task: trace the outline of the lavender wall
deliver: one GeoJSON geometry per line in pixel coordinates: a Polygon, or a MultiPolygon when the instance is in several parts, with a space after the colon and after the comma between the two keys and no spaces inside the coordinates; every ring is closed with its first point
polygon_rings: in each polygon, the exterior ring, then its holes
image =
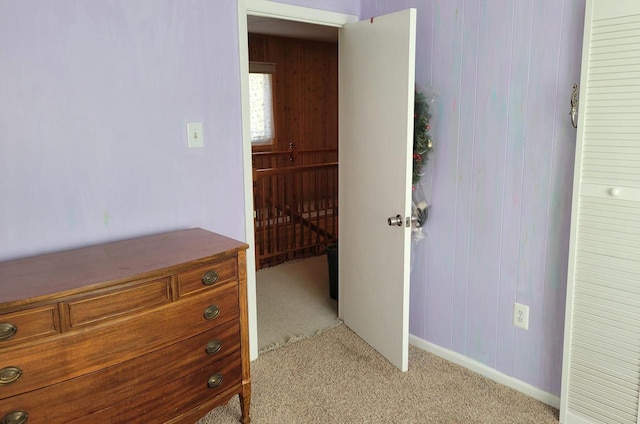
{"type": "Polygon", "coordinates": [[[335,12],[357,16],[359,15],[360,7],[360,0],[269,0],[275,2],[299,6],[335,12]]]}
{"type": "MultiPolygon", "coordinates": [[[[114,0],[97,2],[29,0],[19,1],[0,0],[0,260],[167,230],[198,226],[244,240],[242,150],[236,0],[114,0]],[[201,149],[186,148],[186,122],[204,122],[205,148],[201,149]]],[[[296,0],[289,3],[358,15],[359,0],[325,2],[317,0],[296,0]]]]}
{"type": "Polygon", "coordinates": [[[244,239],[241,128],[236,1],[177,0],[117,0],[94,2],[75,0],[28,0],[20,2],[1,0],[0,9],[0,200],[0,260],[41,252],[172,229],[199,226],[237,238],[244,239]],[[190,121],[204,122],[205,148],[187,149],[185,124],[190,121]]]}
{"type": "Polygon", "coordinates": [[[433,120],[435,147],[425,178],[425,192],[432,206],[427,241],[415,246],[411,287],[410,332],[421,338],[457,352],[550,393],[560,395],[564,313],[575,130],[570,126],[568,107],[573,84],[579,82],[584,0],[495,1],[441,0],[390,1],[362,0],[362,18],[392,11],[411,5],[418,8],[417,83],[431,85],[440,93],[433,120]],[[517,329],[511,324],[514,301],[531,306],[529,331],[517,329]]]}

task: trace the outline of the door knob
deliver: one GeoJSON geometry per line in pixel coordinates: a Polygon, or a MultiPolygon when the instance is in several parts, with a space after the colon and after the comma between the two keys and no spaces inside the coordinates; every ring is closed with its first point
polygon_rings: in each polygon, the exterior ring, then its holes
{"type": "Polygon", "coordinates": [[[401,215],[397,215],[394,217],[389,217],[388,220],[388,225],[391,226],[402,226],[403,224],[403,219],[401,215]]]}

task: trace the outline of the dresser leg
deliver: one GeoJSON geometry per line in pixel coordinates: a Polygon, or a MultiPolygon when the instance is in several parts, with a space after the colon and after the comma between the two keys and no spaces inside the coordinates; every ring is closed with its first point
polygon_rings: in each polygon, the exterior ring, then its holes
{"type": "Polygon", "coordinates": [[[250,415],[250,403],[251,397],[250,392],[250,388],[243,387],[243,393],[239,394],[240,405],[241,409],[241,422],[244,424],[248,424],[251,422],[250,415]]]}

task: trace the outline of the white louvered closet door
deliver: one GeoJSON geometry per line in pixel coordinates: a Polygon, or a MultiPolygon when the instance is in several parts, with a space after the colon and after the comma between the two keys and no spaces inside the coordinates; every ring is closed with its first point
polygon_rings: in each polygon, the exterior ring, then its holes
{"type": "Polygon", "coordinates": [[[577,143],[571,232],[560,422],[568,424],[607,423],[639,424],[640,362],[640,0],[588,0],[586,9],[577,143]]]}

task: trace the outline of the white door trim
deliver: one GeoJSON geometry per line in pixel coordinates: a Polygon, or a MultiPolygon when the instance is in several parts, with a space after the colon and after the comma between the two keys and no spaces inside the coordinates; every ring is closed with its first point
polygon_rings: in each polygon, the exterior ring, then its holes
{"type": "Polygon", "coordinates": [[[291,5],[264,0],[238,0],[238,40],[242,125],[242,137],[245,216],[245,240],[250,246],[247,252],[247,281],[250,360],[257,360],[258,354],[255,259],[254,240],[253,191],[249,115],[248,42],[247,15],[267,17],[342,28],[345,24],[359,21],[357,16],[291,5]]]}
{"type": "Polygon", "coordinates": [[[340,27],[348,23],[355,22],[359,19],[357,16],[322,10],[309,8],[264,0],[239,0],[239,3],[244,3],[246,14],[254,16],[267,17],[327,26],[340,27]]]}

